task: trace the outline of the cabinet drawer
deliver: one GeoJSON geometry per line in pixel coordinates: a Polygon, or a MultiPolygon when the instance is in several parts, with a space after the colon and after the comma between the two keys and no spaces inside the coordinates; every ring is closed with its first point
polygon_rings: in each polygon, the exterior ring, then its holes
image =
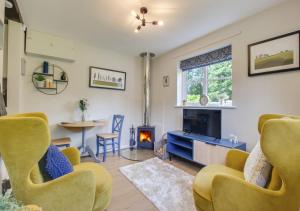
{"type": "Polygon", "coordinates": [[[211,147],[204,142],[198,141],[194,141],[193,144],[193,160],[198,163],[206,165],[208,165],[209,159],[209,147],[211,147]]]}
{"type": "Polygon", "coordinates": [[[231,148],[228,148],[216,145],[208,144],[204,142],[200,141],[194,141],[193,144],[194,144],[193,159],[195,162],[200,163],[205,165],[214,164],[224,164],[227,153],[230,149],[231,148]]]}

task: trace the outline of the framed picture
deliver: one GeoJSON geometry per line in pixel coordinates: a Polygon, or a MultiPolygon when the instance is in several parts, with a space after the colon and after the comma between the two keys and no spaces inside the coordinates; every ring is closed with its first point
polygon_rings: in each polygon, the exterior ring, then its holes
{"type": "Polygon", "coordinates": [[[108,69],[96,67],[90,67],[89,70],[89,87],[98,88],[110,89],[121,90],[125,91],[126,87],[126,72],[119,71],[108,69]]]}
{"type": "Polygon", "coordinates": [[[276,37],[249,45],[248,48],[248,75],[251,76],[283,72],[296,70],[300,70],[300,56],[299,52],[300,46],[300,31],[290,33],[276,37]]]}
{"type": "Polygon", "coordinates": [[[169,76],[163,76],[163,87],[169,87],[169,76]]]}

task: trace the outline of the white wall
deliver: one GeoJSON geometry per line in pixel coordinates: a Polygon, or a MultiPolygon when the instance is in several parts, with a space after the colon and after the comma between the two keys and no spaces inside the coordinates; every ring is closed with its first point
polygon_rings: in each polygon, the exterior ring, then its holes
{"type": "Polygon", "coordinates": [[[300,114],[300,71],[254,77],[247,77],[247,45],[259,41],[298,30],[300,30],[300,0],[292,0],[288,2],[236,23],[214,32],[204,37],[198,39],[155,59],[153,69],[152,92],[152,124],[157,126],[157,139],[163,134],[168,131],[182,128],[182,109],[174,108],[176,104],[176,86],[177,66],[178,62],[184,58],[222,46],[226,44],[232,44],[233,50],[233,104],[238,108],[229,110],[223,110],[222,123],[222,136],[225,138],[232,134],[236,134],[241,141],[247,142],[247,148],[251,149],[259,138],[257,130],[257,122],[258,118],[261,114],[268,113],[300,114]],[[170,76],[170,86],[165,89],[162,85],[162,78],[165,74],[170,76]]]}
{"type": "Polygon", "coordinates": [[[18,113],[21,108],[22,77],[21,79],[21,59],[24,53],[24,39],[22,25],[16,22],[9,20],[6,28],[8,32],[7,43],[7,49],[5,59],[8,59],[5,62],[7,66],[7,76],[8,80],[7,87],[8,92],[7,105],[7,113],[18,113]]]}
{"type": "MultiPolygon", "coordinates": [[[[81,43],[76,43],[75,63],[68,62],[27,55],[25,56],[26,62],[26,75],[22,77],[22,85],[20,107],[20,112],[26,112],[37,111],[44,112],[48,115],[52,137],[57,138],[68,136],[72,138],[72,145],[79,146],[81,142],[81,132],[74,133],[57,126],[58,122],[80,120],[80,113],[78,109],[78,102],[80,98],[88,98],[90,104],[88,112],[89,119],[105,119],[110,122],[106,127],[100,128],[95,128],[87,132],[88,144],[95,148],[95,133],[111,131],[111,121],[114,114],[124,114],[125,118],[123,127],[122,142],[122,146],[128,146],[129,134],[129,129],[132,124],[136,126],[141,124],[142,120],[142,79],[141,62],[140,58],[119,53],[104,49],[100,49],[85,45],[81,43]],[[36,90],[32,83],[32,73],[37,66],[41,65],[44,60],[62,67],[67,72],[69,79],[69,84],[66,90],[62,94],[52,96],[43,94],[36,90]],[[101,67],[123,71],[127,73],[126,91],[121,91],[93,88],[89,88],[89,66],[101,67]]],[[[9,78],[9,83],[12,83],[9,78]]]]}

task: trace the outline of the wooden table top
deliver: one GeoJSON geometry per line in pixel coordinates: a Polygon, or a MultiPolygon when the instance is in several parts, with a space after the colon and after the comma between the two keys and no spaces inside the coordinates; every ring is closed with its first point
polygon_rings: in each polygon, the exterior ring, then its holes
{"type": "Polygon", "coordinates": [[[107,124],[107,121],[105,120],[94,120],[92,121],[86,121],[70,122],[62,122],[58,124],[60,126],[66,128],[89,128],[99,126],[103,126],[107,124]]]}

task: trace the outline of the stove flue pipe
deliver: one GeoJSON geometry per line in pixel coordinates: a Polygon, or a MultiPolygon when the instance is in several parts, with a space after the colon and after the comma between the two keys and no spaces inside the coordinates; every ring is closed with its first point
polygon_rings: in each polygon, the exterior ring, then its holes
{"type": "Polygon", "coordinates": [[[142,53],[140,55],[143,59],[144,80],[144,115],[143,122],[144,126],[150,126],[150,76],[151,64],[151,60],[155,55],[154,53],[146,52],[142,53]]]}

